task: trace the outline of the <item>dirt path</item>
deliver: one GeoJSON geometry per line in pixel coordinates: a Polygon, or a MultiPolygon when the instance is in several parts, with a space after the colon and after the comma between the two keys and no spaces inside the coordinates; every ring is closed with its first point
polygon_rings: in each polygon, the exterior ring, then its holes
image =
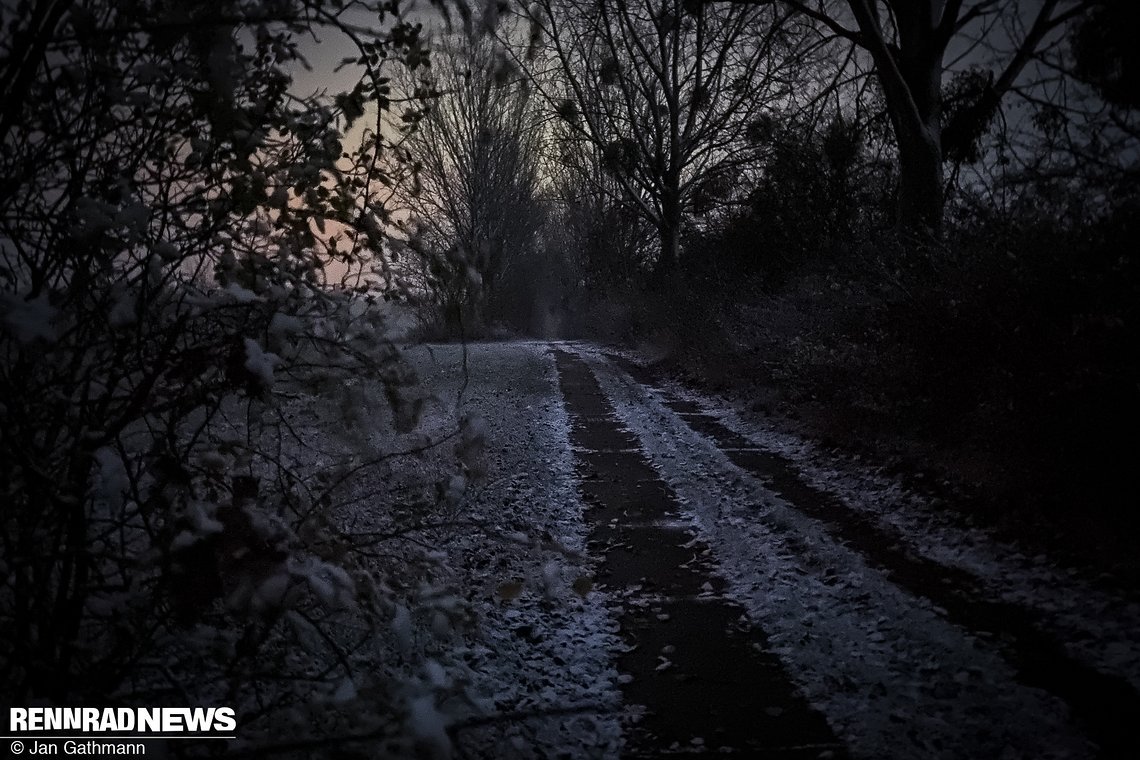
{"type": "Polygon", "coordinates": [[[750,624],[742,608],[723,597],[724,584],[708,564],[709,549],[680,524],[675,496],[652,468],[632,436],[616,421],[614,412],[584,361],[560,351],[556,359],[564,397],[571,420],[571,441],[575,448],[582,497],[588,506],[591,552],[602,560],[599,575],[608,592],[621,598],[625,612],[619,619],[626,651],[617,658],[625,700],[644,712],[627,736],[627,757],[659,757],[664,755],[709,756],[732,752],[759,758],[805,758],[840,757],[846,754],[823,718],[810,708],[787,677],[778,659],[767,651],[765,633],[750,624]]]}
{"type": "MultiPolygon", "coordinates": [[[[1140,710],[1135,607],[1127,594],[1099,596],[1063,570],[1036,556],[1034,574],[1025,575],[1016,551],[978,535],[956,536],[944,552],[943,530],[911,515],[852,506],[852,492],[837,491],[759,433],[726,423],[725,411],[713,401],[694,396],[624,360],[588,344],[562,344],[553,353],[566,408],[592,553],[627,649],[615,658],[625,702],[644,715],[625,731],[629,756],[734,751],[750,757],[1016,758],[1140,758],[1134,726],[1140,710]],[[1004,577],[1030,579],[1002,586],[1004,577]]],[[[856,492],[856,498],[875,500],[873,493],[856,492]]]]}
{"type": "Polygon", "coordinates": [[[532,341],[437,347],[421,352],[421,369],[445,399],[462,398],[462,411],[486,420],[486,482],[469,495],[463,509],[486,531],[451,536],[447,551],[475,594],[481,640],[456,654],[470,674],[476,714],[456,702],[456,744],[467,758],[594,758],[731,755],[749,758],[865,758],[879,760],[1081,760],[1140,757],[1134,728],[1140,715],[1140,605],[1129,594],[1090,583],[1042,555],[1029,556],[981,531],[957,527],[889,478],[854,470],[802,439],[739,420],[729,406],[653,376],[591,344],[532,341]]]}
{"type": "MultiPolygon", "coordinates": [[[[961,569],[940,564],[910,551],[868,518],[852,512],[835,497],[807,483],[787,458],[761,449],[688,400],[677,398],[659,388],[654,389],[691,430],[713,441],[733,463],[760,479],[765,485],[803,513],[825,524],[827,529],[885,573],[892,582],[913,594],[930,600],[952,622],[993,643],[1016,669],[1019,683],[1044,690],[1064,700],[1089,737],[1099,746],[1097,757],[1119,759],[1140,757],[1140,741],[1135,732],[1135,722],[1140,716],[1140,695],[1124,678],[1100,672],[1070,655],[1062,642],[1043,629],[1039,618],[1023,607],[987,598],[979,579],[961,569]]],[[[611,354],[610,358],[643,385],[655,387],[654,376],[637,365],[611,354]]]]}

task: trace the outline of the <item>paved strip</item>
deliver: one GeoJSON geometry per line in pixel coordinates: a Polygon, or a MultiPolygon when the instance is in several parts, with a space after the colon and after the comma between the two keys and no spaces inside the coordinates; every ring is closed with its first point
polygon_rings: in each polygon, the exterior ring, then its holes
{"type": "Polygon", "coordinates": [[[610,353],[607,358],[617,364],[639,383],[656,390],[666,406],[676,413],[692,430],[712,440],[734,464],[751,473],[794,508],[823,524],[831,534],[886,574],[891,581],[911,594],[926,598],[943,610],[947,619],[991,642],[1015,669],[1020,683],[1048,691],[1066,702],[1087,736],[1099,746],[1099,758],[1110,760],[1140,759],[1140,738],[1135,729],[1140,716],[1140,695],[1125,679],[1099,671],[1069,655],[1062,643],[1045,631],[1036,615],[1025,607],[990,599],[981,581],[970,572],[931,561],[901,544],[898,537],[879,527],[872,518],[854,512],[833,495],[806,483],[790,459],[756,446],[690,401],[676,398],[660,388],[652,371],[610,353]]]}
{"type": "Polygon", "coordinates": [[[793,759],[846,757],[846,752],[822,717],[801,697],[777,658],[767,651],[764,633],[749,623],[743,609],[723,597],[724,582],[713,573],[707,549],[681,521],[676,498],[645,458],[634,436],[619,425],[615,412],[584,361],[559,350],[555,357],[568,413],[582,496],[587,506],[591,553],[601,558],[598,576],[611,593],[623,599],[619,633],[629,648],[617,658],[618,669],[630,678],[622,687],[627,705],[642,715],[628,730],[627,757],[710,757],[730,753],[751,758],[793,759]]]}

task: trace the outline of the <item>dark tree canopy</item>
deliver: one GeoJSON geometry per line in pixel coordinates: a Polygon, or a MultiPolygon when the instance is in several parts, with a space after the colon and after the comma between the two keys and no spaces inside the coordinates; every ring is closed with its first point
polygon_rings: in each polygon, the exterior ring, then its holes
{"type": "Polygon", "coordinates": [[[1140,108],[1140,48],[1136,35],[1140,25],[1140,4],[1126,0],[1100,0],[1091,10],[1088,16],[1076,27],[1072,36],[1073,50],[1076,62],[1076,74],[1093,85],[1110,102],[1133,108],[1140,108]]]}

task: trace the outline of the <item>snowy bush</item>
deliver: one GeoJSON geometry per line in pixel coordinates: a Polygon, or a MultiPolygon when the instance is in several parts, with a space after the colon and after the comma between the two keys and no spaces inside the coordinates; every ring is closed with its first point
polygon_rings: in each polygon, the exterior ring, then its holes
{"type": "Polygon", "coordinates": [[[413,429],[421,409],[411,372],[388,337],[379,303],[394,294],[384,263],[385,195],[394,162],[381,123],[391,109],[386,72],[425,61],[419,26],[392,15],[395,4],[314,0],[221,0],[207,3],[89,0],[38,9],[0,30],[0,67],[8,96],[0,107],[0,177],[0,469],[7,491],[0,529],[0,678],[6,702],[229,704],[237,708],[246,741],[262,732],[282,741],[311,735],[316,726],[339,735],[400,736],[398,716],[411,712],[417,732],[431,721],[421,693],[411,696],[386,680],[393,670],[375,665],[390,650],[390,623],[402,614],[380,564],[368,563],[337,521],[337,506],[351,498],[364,472],[386,460],[375,439],[413,429]],[[357,83],[337,97],[300,97],[291,76],[303,64],[298,42],[317,30],[353,46],[357,83]],[[319,409],[343,434],[333,443],[303,440],[289,421],[297,410],[319,409]]]}

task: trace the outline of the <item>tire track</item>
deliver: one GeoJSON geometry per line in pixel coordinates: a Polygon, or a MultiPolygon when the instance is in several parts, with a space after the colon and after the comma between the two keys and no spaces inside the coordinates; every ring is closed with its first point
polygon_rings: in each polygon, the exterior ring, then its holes
{"type": "Polygon", "coordinates": [[[754,476],[796,510],[820,522],[827,531],[910,594],[925,598],[941,609],[946,619],[991,643],[1014,668],[1019,682],[1051,693],[1065,702],[1088,737],[1100,747],[1098,757],[1107,760],[1129,760],[1140,757],[1140,742],[1134,727],[1140,716],[1140,694],[1123,678],[1101,672],[1070,655],[1062,643],[1045,630],[1039,618],[1030,609],[989,598],[980,579],[964,570],[939,564],[908,549],[896,536],[878,526],[872,518],[851,511],[837,497],[808,484],[788,458],[760,448],[690,401],[678,399],[660,388],[652,372],[621,357],[609,353],[605,356],[640,384],[657,392],[663,401],[691,430],[714,442],[729,460],[754,476]]]}
{"type": "Polygon", "coordinates": [[[810,707],[789,680],[779,660],[767,651],[765,635],[749,624],[742,608],[723,597],[724,582],[714,575],[706,556],[709,552],[681,522],[675,495],[652,468],[634,437],[617,422],[615,413],[586,363],[562,350],[554,354],[569,418],[581,490],[591,528],[591,552],[600,558],[599,579],[623,601],[619,622],[627,650],[618,657],[618,667],[626,675],[622,689],[627,704],[642,715],[629,729],[628,757],[712,756],[730,752],[753,758],[800,758],[843,757],[847,754],[821,715],[810,707]]]}

